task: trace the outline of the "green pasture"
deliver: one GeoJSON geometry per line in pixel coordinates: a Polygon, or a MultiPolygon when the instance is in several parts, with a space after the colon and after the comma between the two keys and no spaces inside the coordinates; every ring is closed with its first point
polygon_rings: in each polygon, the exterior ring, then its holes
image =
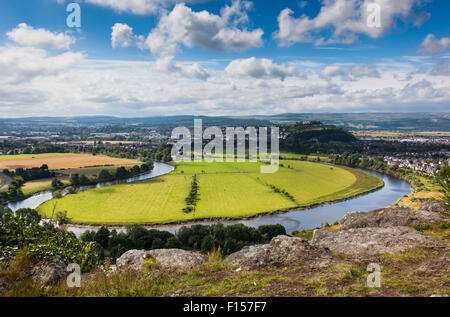
{"type": "Polygon", "coordinates": [[[371,175],[351,169],[309,162],[284,160],[277,174],[260,174],[261,163],[218,163],[194,162],[177,164],[176,170],[170,174],[154,179],[85,191],[47,202],[38,208],[39,212],[46,216],[50,216],[56,203],[56,211],[67,211],[73,223],[88,224],[107,224],[111,225],[171,223],[209,218],[234,218],[247,217],[342,199],[354,196],[382,186],[382,181],[371,175]],[[189,193],[193,175],[197,175],[199,191],[196,211],[186,215],[182,210],[185,206],[185,199],[189,193]],[[295,202],[280,193],[275,192],[270,184],[286,191],[295,198],[295,202]]]}

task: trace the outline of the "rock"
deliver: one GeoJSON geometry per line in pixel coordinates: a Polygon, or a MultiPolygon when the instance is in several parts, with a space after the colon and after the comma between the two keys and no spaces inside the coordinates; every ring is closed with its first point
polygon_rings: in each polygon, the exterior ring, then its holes
{"type": "Polygon", "coordinates": [[[433,212],[444,212],[446,211],[445,202],[435,201],[430,201],[432,202],[427,202],[421,205],[420,209],[423,210],[433,212]]]}
{"type": "Polygon", "coordinates": [[[433,238],[425,236],[410,227],[378,227],[380,228],[371,227],[369,228],[358,228],[339,231],[335,232],[323,230],[316,230],[311,241],[312,246],[324,247],[338,253],[357,256],[364,255],[373,255],[383,253],[391,253],[402,252],[408,249],[415,248],[439,248],[445,246],[433,238]]]}
{"type": "Polygon", "coordinates": [[[187,295],[188,291],[184,290],[179,290],[174,292],[172,291],[173,292],[168,292],[164,293],[161,297],[170,297],[172,298],[177,297],[181,297],[187,295]]]}
{"type": "Polygon", "coordinates": [[[346,230],[352,228],[381,227],[402,226],[411,225],[415,226],[416,225],[442,221],[446,220],[443,216],[435,212],[423,210],[415,210],[405,207],[395,207],[393,208],[387,208],[366,212],[355,212],[346,214],[340,221],[340,230],[346,230]]]}
{"type": "Polygon", "coordinates": [[[205,261],[206,261],[207,257],[199,252],[192,252],[176,249],[162,249],[158,250],[153,250],[148,252],[156,261],[159,265],[165,268],[183,268],[196,269],[202,266],[205,261]]]}
{"type": "Polygon", "coordinates": [[[120,257],[116,261],[117,271],[122,272],[127,270],[138,271],[140,272],[145,270],[146,266],[144,259],[149,259],[152,257],[148,253],[148,251],[140,250],[131,250],[126,252],[120,257]]]}
{"type": "Polygon", "coordinates": [[[447,272],[450,272],[450,258],[448,257],[444,257],[442,258],[434,259],[427,261],[421,265],[420,270],[425,271],[439,271],[443,270],[447,272]]]}
{"type": "Polygon", "coordinates": [[[246,270],[255,268],[267,265],[271,263],[272,261],[270,253],[271,246],[268,244],[264,245],[248,246],[237,252],[231,254],[225,257],[225,262],[233,266],[238,265],[240,270],[246,270]]]}
{"type": "Polygon", "coordinates": [[[153,250],[149,251],[139,250],[130,250],[123,254],[116,262],[117,271],[122,272],[128,269],[140,272],[145,271],[146,267],[145,259],[154,259],[159,266],[163,268],[184,268],[195,269],[200,267],[206,260],[207,257],[197,252],[192,252],[176,249],[162,249],[160,250],[153,250]]]}
{"type": "Polygon", "coordinates": [[[316,267],[324,267],[329,265],[332,261],[332,257],[329,251],[320,247],[311,246],[308,241],[298,238],[294,238],[286,236],[277,236],[268,244],[264,245],[248,246],[241,250],[226,257],[225,262],[231,265],[238,265],[241,270],[249,270],[268,265],[272,263],[288,263],[296,265],[308,265],[316,267]]]}
{"type": "Polygon", "coordinates": [[[54,285],[58,283],[67,277],[68,273],[66,270],[67,268],[66,264],[60,259],[56,259],[52,260],[43,260],[34,265],[31,270],[31,279],[34,285],[43,285],[45,286],[54,285]]]}

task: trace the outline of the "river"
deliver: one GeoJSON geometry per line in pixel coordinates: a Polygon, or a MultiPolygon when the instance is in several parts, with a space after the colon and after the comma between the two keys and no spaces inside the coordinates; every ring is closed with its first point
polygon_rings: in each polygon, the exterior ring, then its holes
{"type": "MultiPolygon", "coordinates": [[[[394,203],[403,196],[410,194],[413,190],[409,184],[402,180],[376,172],[370,171],[364,171],[382,179],[386,183],[384,187],[374,192],[341,202],[337,202],[308,209],[296,210],[283,214],[259,217],[248,220],[224,221],[220,221],[226,225],[241,223],[251,227],[258,227],[262,225],[277,224],[283,225],[289,233],[297,230],[310,229],[318,227],[327,222],[331,224],[340,219],[348,212],[357,211],[365,212],[386,207],[394,203]]],[[[83,190],[114,185],[120,183],[127,183],[157,177],[171,172],[174,168],[169,165],[161,163],[155,163],[154,168],[151,172],[122,181],[102,183],[92,186],[85,186],[81,188],[83,190]]],[[[44,192],[33,196],[20,202],[7,204],[14,211],[20,208],[36,208],[41,204],[48,200],[52,199],[52,192],[44,192]]],[[[146,227],[168,231],[174,233],[184,225],[168,225],[164,226],[146,227]]],[[[78,236],[88,229],[81,227],[69,226],[67,229],[73,232],[78,236]]],[[[211,221],[200,222],[205,225],[215,223],[211,221]]],[[[123,231],[123,228],[119,228],[118,231],[123,231]]],[[[91,231],[95,228],[89,228],[91,231]]]]}

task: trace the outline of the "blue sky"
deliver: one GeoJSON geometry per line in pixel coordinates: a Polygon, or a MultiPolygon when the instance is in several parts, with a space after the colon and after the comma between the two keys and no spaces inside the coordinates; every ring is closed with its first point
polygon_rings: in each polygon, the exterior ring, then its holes
{"type": "Polygon", "coordinates": [[[55,0],[18,0],[0,2],[0,85],[0,115],[6,117],[29,115],[94,115],[141,116],[185,114],[228,115],[269,114],[289,112],[309,112],[448,111],[450,107],[450,24],[448,20],[450,2],[445,0],[329,0],[297,1],[236,0],[230,1],[210,0],[137,0],[133,1],[101,0],[80,0],[82,28],[68,28],[66,6],[73,1],[55,0]],[[367,5],[378,4],[381,27],[377,28],[367,26],[367,5]]]}

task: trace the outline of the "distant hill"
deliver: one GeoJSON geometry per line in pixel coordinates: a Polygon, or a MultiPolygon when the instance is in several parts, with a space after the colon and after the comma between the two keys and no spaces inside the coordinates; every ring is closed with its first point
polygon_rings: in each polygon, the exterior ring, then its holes
{"type": "Polygon", "coordinates": [[[332,125],[325,125],[318,121],[304,121],[288,126],[283,129],[283,133],[285,137],[280,144],[281,148],[285,150],[300,151],[313,145],[318,143],[341,142],[351,142],[356,140],[356,137],[351,133],[340,127],[332,125]]]}
{"type": "Polygon", "coordinates": [[[80,117],[38,117],[22,118],[0,119],[0,126],[5,125],[28,126],[26,125],[41,126],[53,126],[57,125],[70,126],[100,126],[123,125],[133,126],[154,127],[176,127],[180,126],[187,127],[193,127],[195,119],[202,119],[204,126],[266,126],[271,125],[269,121],[264,119],[244,118],[219,117],[197,116],[179,116],[157,117],[127,118],[122,118],[110,116],[82,116],[80,117]]]}
{"type": "Polygon", "coordinates": [[[192,127],[195,119],[203,119],[203,126],[267,126],[275,124],[280,125],[289,125],[304,121],[319,121],[327,125],[333,125],[350,130],[382,130],[410,132],[415,131],[450,131],[450,112],[445,113],[307,113],[299,114],[291,113],[268,116],[222,116],[218,117],[208,116],[194,116],[190,115],[129,118],[123,118],[108,116],[51,117],[13,118],[15,119],[0,118],[0,126],[31,126],[35,127],[42,126],[124,126],[122,125],[149,127],[174,127],[181,126],[192,127]]]}
{"type": "Polygon", "coordinates": [[[254,119],[268,120],[274,123],[287,124],[291,124],[300,121],[320,121],[326,124],[330,124],[353,130],[370,130],[409,131],[450,131],[450,112],[444,113],[345,113],[319,113],[315,114],[311,113],[297,114],[285,114],[269,116],[253,116],[254,119]]]}

